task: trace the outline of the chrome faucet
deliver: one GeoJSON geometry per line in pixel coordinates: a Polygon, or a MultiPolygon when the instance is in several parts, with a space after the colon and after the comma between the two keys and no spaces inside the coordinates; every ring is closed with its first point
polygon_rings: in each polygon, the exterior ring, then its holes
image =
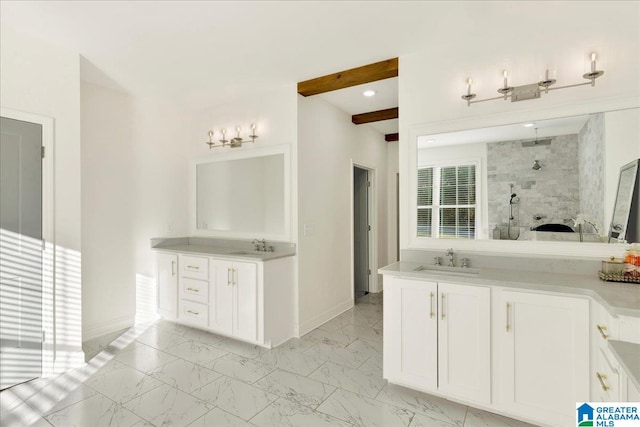
{"type": "Polygon", "coordinates": [[[462,258],[462,263],[461,268],[469,268],[469,259],[467,258],[462,258]]]}
{"type": "Polygon", "coordinates": [[[434,256],[434,262],[435,260],[434,265],[437,266],[441,266],[441,261],[440,257],[436,256],[435,258],[434,256]]]}
{"type": "Polygon", "coordinates": [[[449,262],[448,266],[450,267],[454,267],[455,266],[454,261],[454,252],[452,248],[451,248],[447,250],[446,254],[449,258],[449,262]]]}

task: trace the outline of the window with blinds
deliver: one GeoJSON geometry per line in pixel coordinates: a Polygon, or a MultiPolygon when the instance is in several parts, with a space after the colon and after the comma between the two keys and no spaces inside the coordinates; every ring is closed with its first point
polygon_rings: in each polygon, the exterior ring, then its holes
{"type": "Polygon", "coordinates": [[[475,239],[476,231],[476,164],[463,164],[451,166],[435,166],[418,168],[417,233],[418,237],[427,237],[451,239],[475,239]]]}

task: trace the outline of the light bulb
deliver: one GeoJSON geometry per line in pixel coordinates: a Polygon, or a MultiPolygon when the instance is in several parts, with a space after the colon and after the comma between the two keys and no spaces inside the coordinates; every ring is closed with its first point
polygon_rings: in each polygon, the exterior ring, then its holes
{"type": "Polygon", "coordinates": [[[593,63],[596,59],[596,53],[594,52],[592,53],[591,54],[591,60],[593,63]]]}
{"type": "Polygon", "coordinates": [[[508,75],[508,74],[507,70],[503,70],[503,77],[506,79],[508,75]]]}

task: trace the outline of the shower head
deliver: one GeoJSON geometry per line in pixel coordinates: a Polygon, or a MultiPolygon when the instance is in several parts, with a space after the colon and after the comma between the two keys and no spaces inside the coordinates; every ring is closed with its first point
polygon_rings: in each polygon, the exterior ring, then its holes
{"type": "Polygon", "coordinates": [[[534,160],[532,167],[533,170],[540,170],[542,167],[538,160],[534,160]]]}
{"type": "Polygon", "coordinates": [[[514,198],[518,197],[517,196],[516,193],[512,193],[510,197],[509,205],[510,203],[510,205],[514,203],[514,198]]]}

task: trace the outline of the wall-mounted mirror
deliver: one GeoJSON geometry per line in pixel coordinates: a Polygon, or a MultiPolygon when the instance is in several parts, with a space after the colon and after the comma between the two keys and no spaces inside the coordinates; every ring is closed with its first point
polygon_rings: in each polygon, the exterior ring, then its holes
{"type": "Polygon", "coordinates": [[[215,234],[233,237],[263,237],[284,240],[288,239],[289,198],[288,181],[288,151],[276,150],[254,150],[241,153],[234,153],[230,156],[222,155],[216,158],[195,163],[195,229],[203,234],[215,234]]]}
{"type": "Polygon", "coordinates": [[[640,177],[639,172],[640,160],[635,160],[621,167],[619,178],[617,192],[611,224],[609,230],[609,242],[628,241],[635,242],[639,241],[640,225],[640,177]]]}
{"type": "Polygon", "coordinates": [[[607,189],[612,176],[616,176],[621,166],[629,161],[630,154],[616,148],[627,126],[632,134],[638,131],[638,109],[584,115],[454,132],[417,136],[417,189],[413,232],[417,239],[499,240],[608,242],[608,225],[612,217],[615,193],[607,189]]]}

